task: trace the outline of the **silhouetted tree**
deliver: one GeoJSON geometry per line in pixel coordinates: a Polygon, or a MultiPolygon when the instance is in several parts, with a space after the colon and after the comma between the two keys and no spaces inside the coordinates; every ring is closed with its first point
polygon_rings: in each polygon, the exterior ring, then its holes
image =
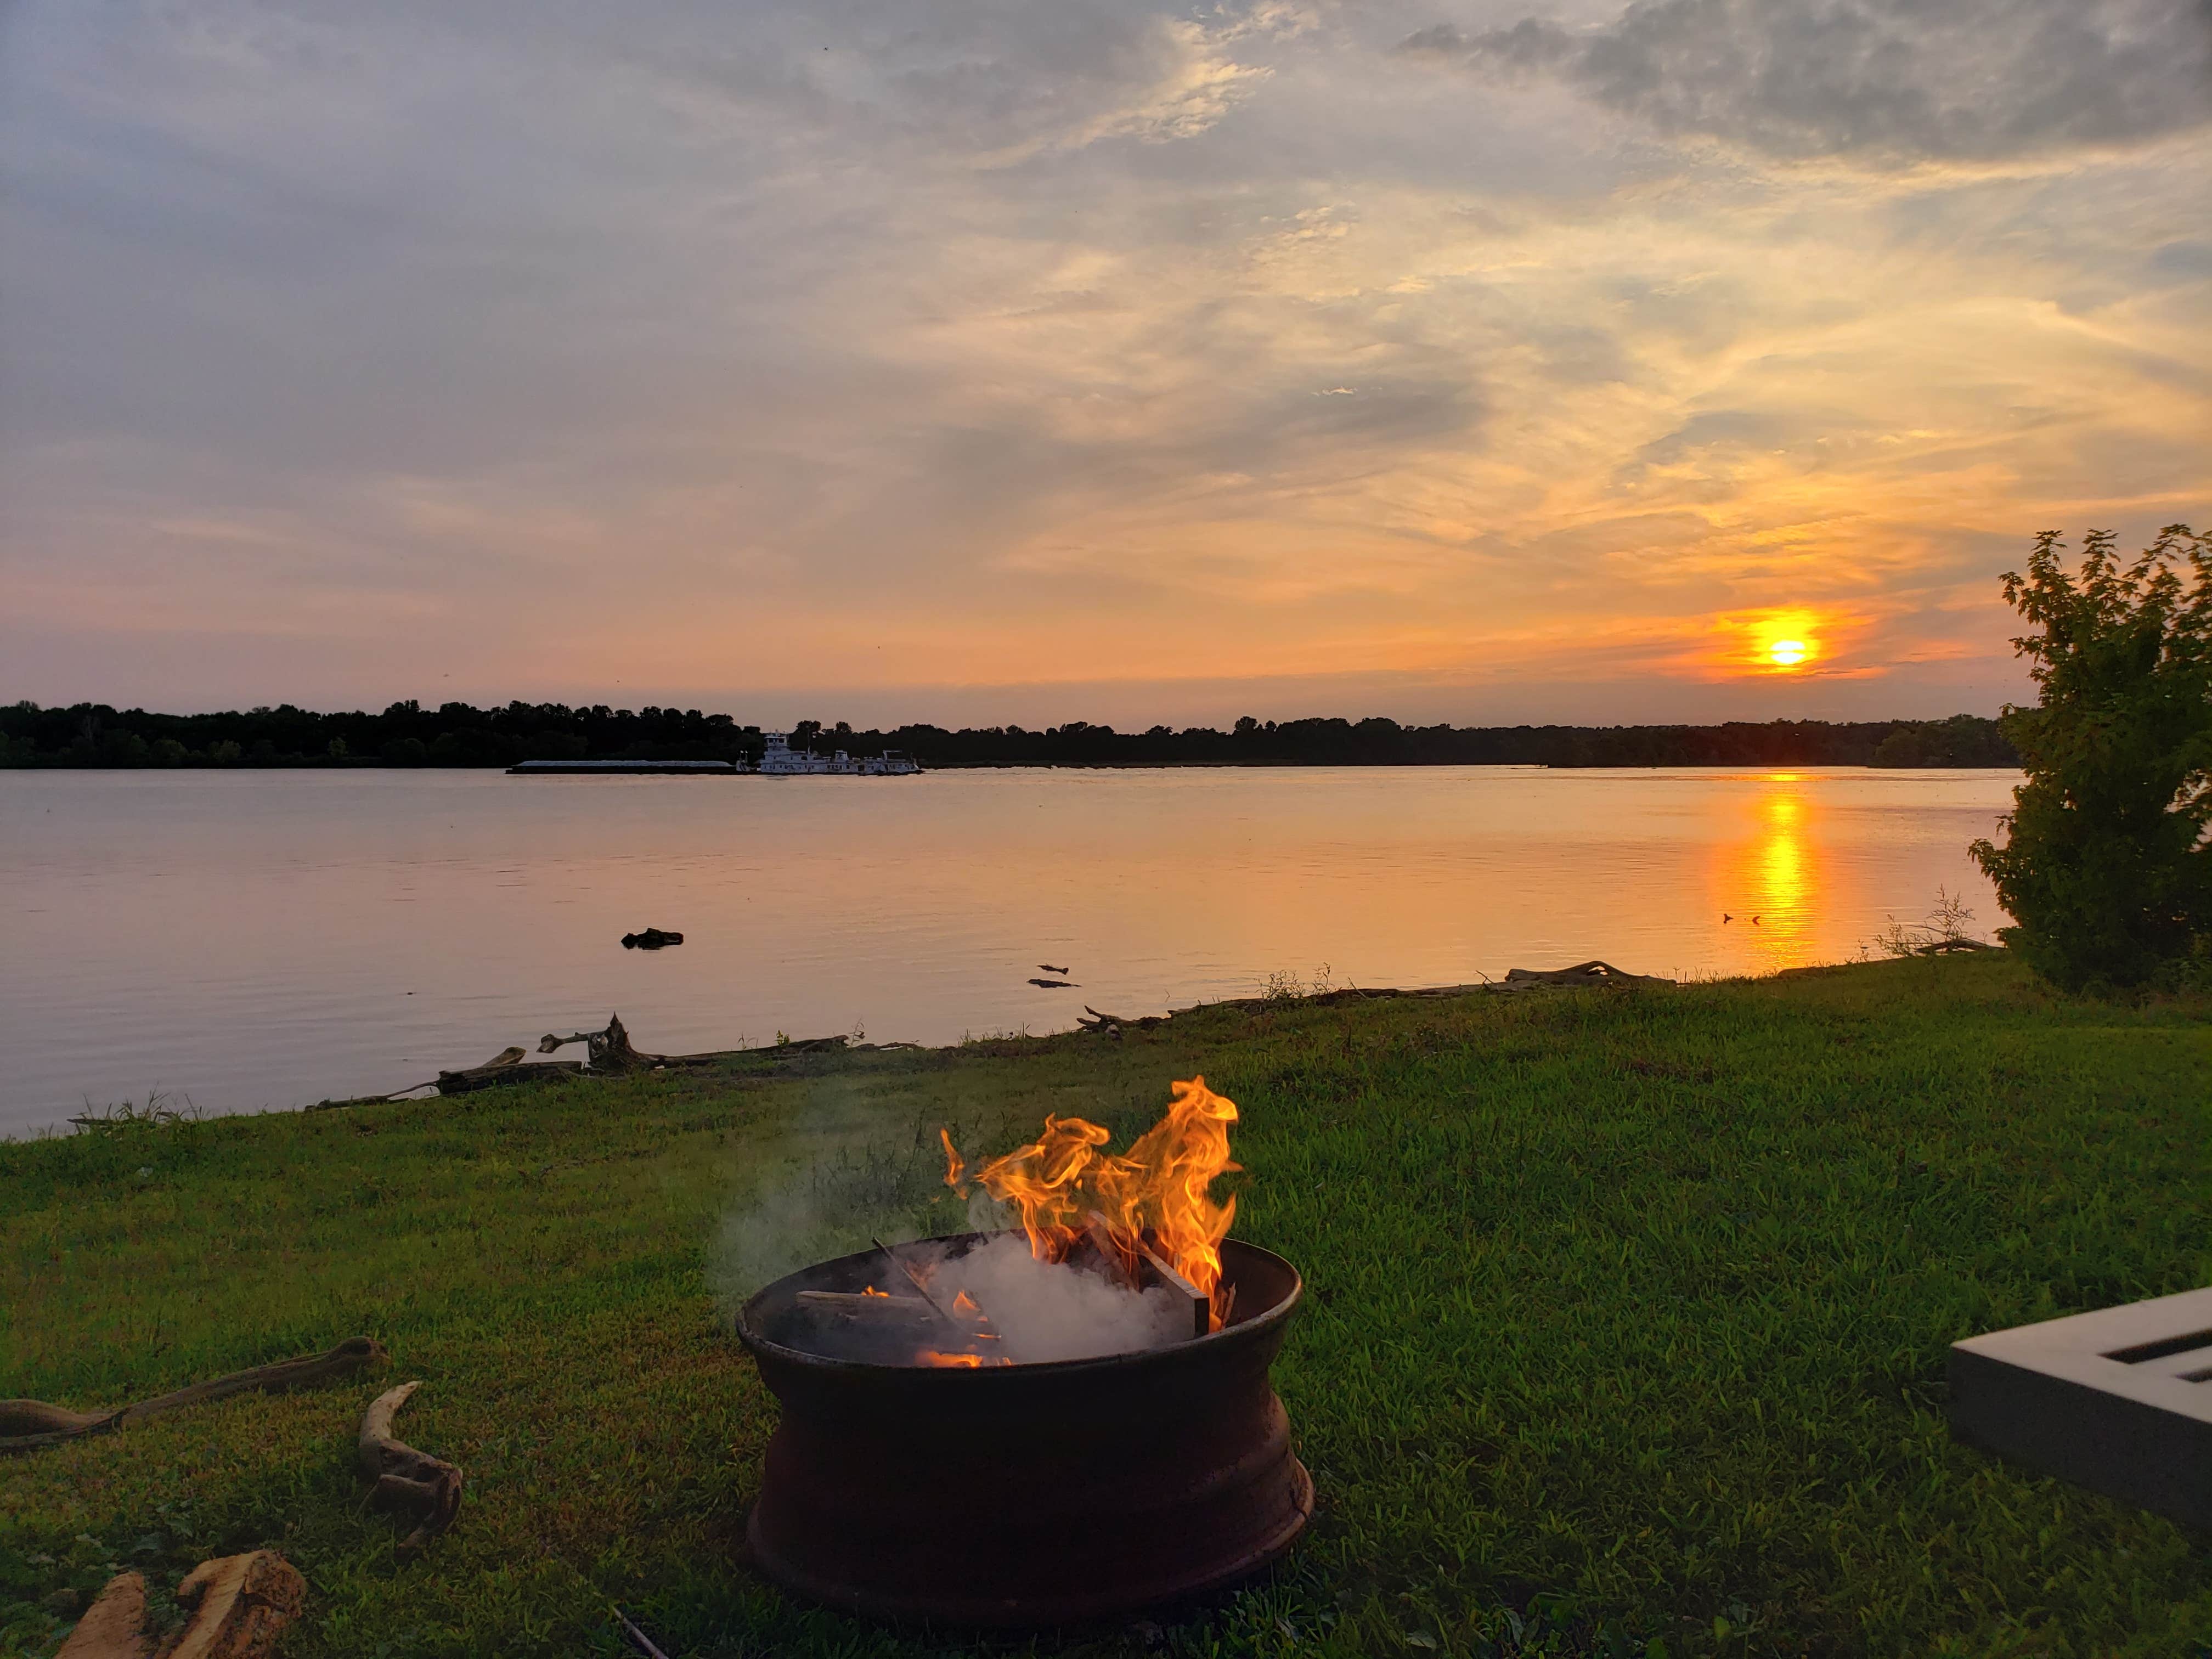
{"type": "Polygon", "coordinates": [[[2212,853],[2204,838],[2212,814],[2212,538],[2170,526],[2130,564],[2115,556],[2111,532],[2089,532],[2075,575],[2066,571],[2059,532],[2039,536],[2026,574],[2004,576],[2005,598],[2038,631],[2014,641],[2042,694],[2034,708],[2008,708],[2002,722],[2028,775],[2017,792],[2004,847],[1978,840],[1972,849],[2016,924],[2004,936],[2037,970],[2066,988],[2136,986],[2167,976],[2192,955],[2203,962],[2212,931],[2212,853]]]}

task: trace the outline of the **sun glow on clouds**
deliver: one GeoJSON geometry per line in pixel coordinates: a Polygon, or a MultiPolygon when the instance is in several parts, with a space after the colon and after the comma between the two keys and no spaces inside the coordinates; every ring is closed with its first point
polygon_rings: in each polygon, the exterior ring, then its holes
{"type": "MultiPolygon", "coordinates": [[[[1699,44],[1705,9],[1658,7],[1525,32],[1438,31],[1437,14],[1086,0],[1021,10],[855,0],[833,31],[794,0],[763,0],[740,28],[679,8],[611,41],[556,8],[328,9],[207,0],[188,24],[149,1],[143,16],[28,5],[0,59],[0,135],[26,187],[0,196],[0,473],[14,586],[70,630],[0,621],[0,652],[41,699],[268,696],[275,635],[325,644],[283,661],[286,696],[530,694],[613,702],[645,676],[702,700],[766,687],[907,687],[906,714],[954,685],[1306,676],[1324,713],[1328,674],[1476,687],[1426,717],[1481,718],[1489,684],[1641,685],[1562,717],[1666,717],[1668,690],[1740,688],[1749,714],[1797,684],[1872,715],[1992,706],[2015,684],[1993,578],[2042,525],[2212,519],[2212,241],[2185,231],[2212,177],[2185,71],[2202,43],[2172,8],[2172,85],[2146,50],[2088,129],[2024,131],[2034,29],[1984,46],[1965,0],[1931,1],[1943,72],[1925,129],[1896,129],[1842,59],[1808,108],[1778,107],[1699,44]],[[1688,28],[1633,99],[1595,72],[1614,39],[1688,28]],[[210,642],[170,685],[136,678],[149,627],[210,642]],[[335,626],[333,597],[414,618],[400,634],[335,626]]],[[[1771,0],[1761,29],[1849,15],[1893,46],[1917,12],[1858,0],[1771,0]]],[[[2047,21],[2075,17],[2075,0],[2016,0],[2047,21]]]]}

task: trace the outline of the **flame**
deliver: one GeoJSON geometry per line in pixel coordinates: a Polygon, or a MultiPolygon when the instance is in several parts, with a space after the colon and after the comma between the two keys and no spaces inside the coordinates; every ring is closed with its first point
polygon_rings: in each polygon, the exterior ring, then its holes
{"type": "Polygon", "coordinates": [[[947,1352],[932,1349],[921,1349],[916,1355],[918,1363],[927,1367],[980,1369],[984,1363],[981,1356],[973,1353],[947,1352]]]}
{"type": "Polygon", "coordinates": [[[957,1294],[951,1305],[954,1312],[969,1317],[980,1319],[981,1316],[981,1310],[966,1291],[963,1290],[957,1294]]]}
{"type": "Polygon", "coordinates": [[[862,1293],[866,1296],[884,1297],[888,1300],[888,1293],[872,1286],[864,1286],[862,1293]]]}
{"type": "Polygon", "coordinates": [[[1103,1152],[1109,1131],[1085,1119],[1048,1116],[1039,1139],[978,1167],[970,1177],[947,1132],[939,1132],[948,1158],[947,1184],[958,1191],[970,1179],[1000,1200],[1018,1205],[1034,1257],[1060,1261],[1097,1218],[1125,1267],[1133,1267],[1146,1243],[1209,1299],[1212,1328],[1219,1329],[1230,1310],[1229,1295],[1221,1284],[1219,1246],[1234,1217],[1235,1198],[1216,1205],[1207,1192],[1215,1177],[1240,1167],[1230,1159],[1227,1125],[1237,1120],[1236,1104],[1206,1089],[1202,1077],[1173,1084],[1174,1102],[1164,1117],[1120,1156],[1103,1152]]]}

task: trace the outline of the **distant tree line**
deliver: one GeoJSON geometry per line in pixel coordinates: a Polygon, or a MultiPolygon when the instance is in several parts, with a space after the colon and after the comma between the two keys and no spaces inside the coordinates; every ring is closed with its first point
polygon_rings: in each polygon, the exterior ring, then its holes
{"type": "MultiPolygon", "coordinates": [[[[1139,732],[1077,721],[1036,731],[1016,726],[954,730],[920,723],[883,731],[801,720],[793,729],[792,744],[869,755],[895,748],[933,766],[1369,765],[1533,764],[1559,767],[1869,765],[1888,767],[2014,767],[2019,758],[1994,720],[1961,714],[1942,720],[1838,723],[1786,720],[1706,726],[1455,727],[1402,726],[1389,719],[1311,719],[1277,723],[1243,718],[1231,730],[1157,726],[1139,732]]],[[[732,715],[651,707],[633,710],[515,702],[493,708],[448,702],[432,709],[410,699],[375,713],[319,713],[289,705],[183,716],[92,704],[45,708],[27,701],[0,708],[0,766],[67,768],[441,766],[501,768],[525,759],[757,759],[763,747],[760,726],[739,725],[732,715]]]]}

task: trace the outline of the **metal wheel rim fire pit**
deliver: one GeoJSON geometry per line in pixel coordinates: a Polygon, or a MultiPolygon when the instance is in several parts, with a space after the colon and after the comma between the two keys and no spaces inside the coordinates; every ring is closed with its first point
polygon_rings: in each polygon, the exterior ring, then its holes
{"type": "Polygon", "coordinates": [[[1155,1348],[1092,1358],[977,1369],[884,1364],[821,1356],[777,1340],[796,1328],[799,1291],[862,1291],[882,1269],[881,1255],[865,1251],[793,1273],[761,1291],[740,1310],[736,1328],[782,1407],[746,1533],[754,1563],[779,1584],[815,1601],[866,1615],[982,1625],[1039,1626],[1124,1613],[1225,1587],[1255,1574],[1286,1551],[1312,1514],[1312,1481],[1292,1452],[1288,1420],[1267,1376],[1303,1290],[1298,1273],[1281,1257],[1238,1240],[1221,1244],[1222,1275],[1238,1288],[1232,1322],[1218,1332],[1155,1348]]]}

